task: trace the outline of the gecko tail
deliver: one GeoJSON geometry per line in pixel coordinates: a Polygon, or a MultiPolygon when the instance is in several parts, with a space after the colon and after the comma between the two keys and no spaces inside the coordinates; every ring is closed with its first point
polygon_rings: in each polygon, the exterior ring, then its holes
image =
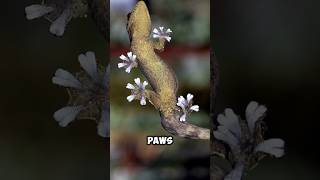
{"type": "Polygon", "coordinates": [[[170,133],[177,136],[189,139],[198,139],[209,140],[210,138],[210,130],[205,128],[200,127],[186,122],[181,122],[179,121],[179,117],[173,115],[169,117],[164,117],[164,115],[162,114],[160,114],[161,118],[161,123],[164,129],[168,131],[170,133]]]}

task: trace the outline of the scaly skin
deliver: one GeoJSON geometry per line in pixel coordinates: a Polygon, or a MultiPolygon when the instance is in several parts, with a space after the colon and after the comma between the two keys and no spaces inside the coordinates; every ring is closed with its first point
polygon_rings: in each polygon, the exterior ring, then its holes
{"type": "Polygon", "coordinates": [[[144,1],[139,1],[136,5],[133,10],[128,16],[128,21],[127,28],[131,43],[131,50],[137,57],[137,61],[140,69],[149,82],[153,90],[147,90],[146,95],[149,101],[154,105],[156,109],[160,111],[161,121],[163,127],[172,134],[182,137],[194,139],[210,139],[210,130],[203,128],[184,122],[183,123],[179,121],[179,109],[176,105],[177,98],[176,93],[178,86],[177,80],[175,75],[168,65],[154,52],[155,49],[161,51],[164,49],[165,39],[161,39],[157,42],[150,41],[151,25],[151,19],[148,10],[144,1]]]}

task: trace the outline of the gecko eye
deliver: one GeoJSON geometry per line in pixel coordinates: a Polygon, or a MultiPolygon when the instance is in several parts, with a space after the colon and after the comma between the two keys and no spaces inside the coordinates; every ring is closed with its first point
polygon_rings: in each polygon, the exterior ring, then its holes
{"type": "Polygon", "coordinates": [[[129,20],[131,15],[131,13],[128,13],[127,16],[127,20],[129,20]]]}

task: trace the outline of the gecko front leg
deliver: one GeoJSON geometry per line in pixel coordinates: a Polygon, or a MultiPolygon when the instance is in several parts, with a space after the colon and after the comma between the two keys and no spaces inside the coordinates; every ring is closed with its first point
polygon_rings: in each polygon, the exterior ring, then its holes
{"type": "Polygon", "coordinates": [[[157,40],[159,41],[154,41],[153,44],[154,49],[159,50],[157,51],[162,52],[164,49],[166,40],[164,38],[160,38],[160,39],[157,40]]]}

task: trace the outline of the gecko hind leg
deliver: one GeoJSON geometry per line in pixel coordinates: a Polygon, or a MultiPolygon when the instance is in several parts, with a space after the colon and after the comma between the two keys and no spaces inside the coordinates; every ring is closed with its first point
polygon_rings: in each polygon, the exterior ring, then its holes
{"type": "Polygon", "coordinates": [[[161,102],[159,96],[155,91],[151,90],[145,90],[145,93],[146,97],[153,106],[158,110],[160,109],[160,106],[161,102]]]}

